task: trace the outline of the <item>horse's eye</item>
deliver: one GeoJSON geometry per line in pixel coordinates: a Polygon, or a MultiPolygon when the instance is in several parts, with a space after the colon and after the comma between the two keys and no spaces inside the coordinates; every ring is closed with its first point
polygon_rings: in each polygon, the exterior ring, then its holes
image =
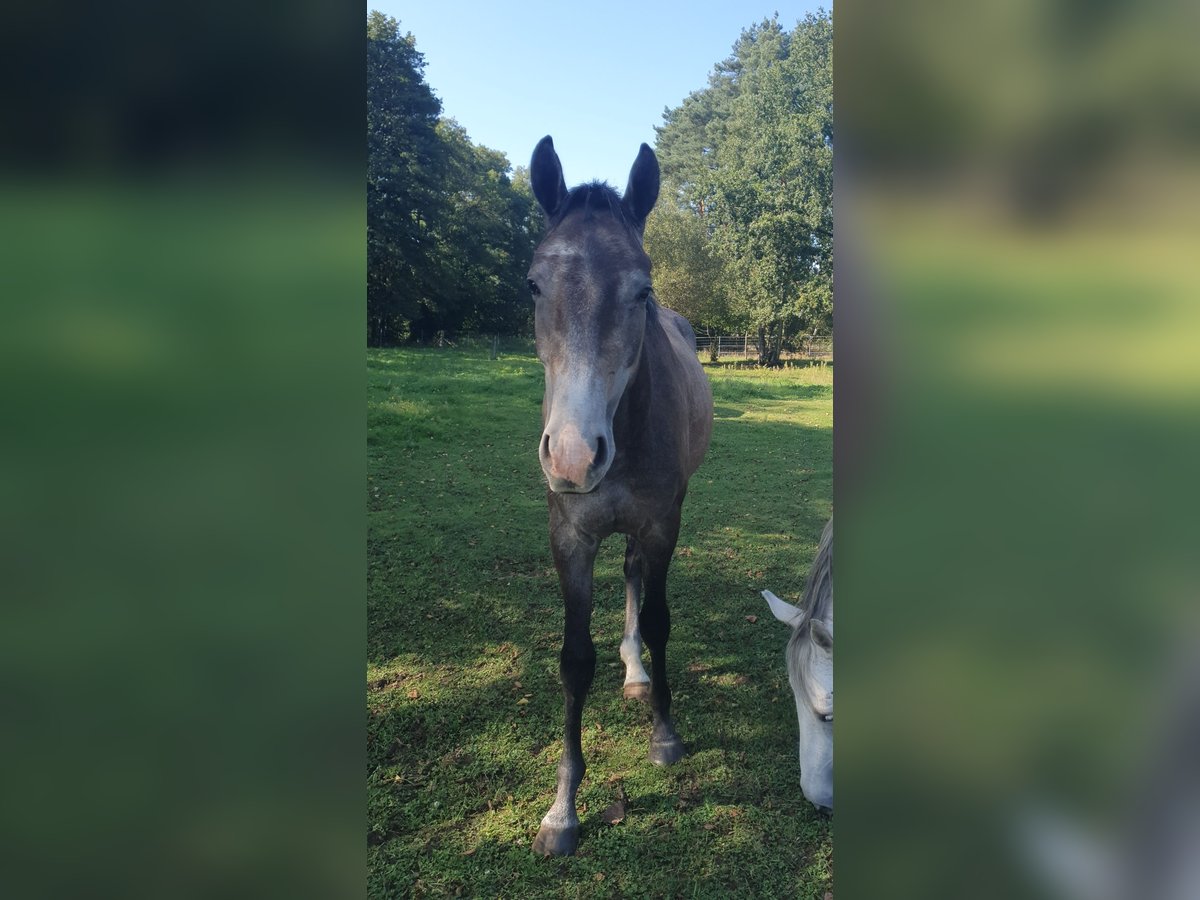
{"type": "Polygon", "coordinates": [[[639,302],[645,302],[650,296],[652,289],[649,285],[640,291],[637,297],[639,302]]]}
{"type": "Polygon", "coordinates": [[[540,296],[541,292],[539,287],[535,281],[528,278],[527,283],[531,295],[535,297],[540,296]]]}
{"type": "Polygon", "coordinates": [[[823,722],[828,723],[832,723],[833,719],[833,713],[818,713],[818,718],[823,722]]]}

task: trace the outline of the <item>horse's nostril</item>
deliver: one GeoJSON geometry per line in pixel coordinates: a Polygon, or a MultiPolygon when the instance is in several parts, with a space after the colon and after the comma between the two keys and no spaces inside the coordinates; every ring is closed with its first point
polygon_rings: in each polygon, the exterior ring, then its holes
{"type": "Polygon", "coordinates": [[[549,443],[550,437],[548,432],[544,432],[541,441],[539,448],[539,454],[543,460],[549,458],[549,443]]]}
{"type": "Polygon", "coordinates": [[[604,437],[600,435],[597,439],[597,449],[594,457],[593,464],[594,468],[599,468],[605,464],[607,457],[607,445],[604,437]]]}

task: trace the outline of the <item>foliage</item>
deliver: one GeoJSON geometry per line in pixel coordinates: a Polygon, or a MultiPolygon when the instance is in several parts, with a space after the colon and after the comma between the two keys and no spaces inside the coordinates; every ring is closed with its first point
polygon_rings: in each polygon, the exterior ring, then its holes
{"type": "MultiPolygon", "coordinates": [[[[664,304],[685,314],[698,331],[757,330],[760,364],[777,366],[789,336],[832,332],[832,23],[828,13],[808,16],[788,32],[773,17],[742,31],[730,57],[715,66],[707,87],[688,96],[678,108],[666,110],[656,145],[664,182],[659,206],[646,225],[646,244],[655,264],[656,292],[664,304]]],[[[439,118],[440,104],[424,82],[422,57],[395,20],[372,11],[368,19],[368,340],[375,345],[476,331],[515,334],[529,330],[529,312],[521,284],[542,225],[523,169],[512,173],[505,155],[473,144],[457,122],[439,118]]]]}
{"type": "Polygon", "coordinates": [[[765,587],[795,601],[831,505],[832,369],[824,366],[740,370],[709,367],[717,414],[710,455],[690,484],[680,542],[671,570],[672,634],[668,655],[676,719],[691,754],[673,768],[656,768],[646,760],[651,716],[640,702],[622,700],[618,645],[623,620],[622,541],[606,540],[597,561],[593,631],[600,661],[584,715],[583,743],[589,767],[579,795],[583,833],[578,856],[558,860],[536,859],[529,850],[539,822],[553,798],[562,727],[558,661],[562,632],[562,603],[546,537],[545,489],[535,453],[544,376],[532,352],[489,361],[487,353],[408,348],[370,352],[368,395],[368,848],[370,895],[515,897],[758,896],[823,897],[832,887],[832,821],[816,813],[801,795],[796,754],[796,719],[783,657],[787,637],[756,592],[765,587]],[[600,819],[621,790],[627,799],[626,817],[614,826],[600,819]]]}
{"type": "Polygon", "coordinates": [[[734,47],[734,54],[714,69],[708,89],[690,95],[678,109],[666,111],[658,140],[665,177],[678,207],[702,221],[709,248],[723,263],[726,307],[738,317],[740,327],[759,331],[761,364],[777,366],[788,333],[828,333],[832,327],[832,22],[828,14],[809,15],[788,33],[772,18],[744,31],[734,47]]]}
{"type": "Polygon", "coordinates": [[[446,210],[438,235],[442,285],[436,296],[446,307],[432,322],[415,321],[414,331],[423,338],[439,330],[513,334],[526,328],[530,320],[525,280],[537,231],[530,231],[532,192],[515,190],[507,172],[509,165],[505,154],[471,143],[464,129],[451,119],[438,124],[437,132],[448,152],[449,177],[447,183],[456,189],[446,191],[446,210]]]}
{"type": "Polygon", "coordinates": [[[442,106],[423,79],[424,62],[411,35],[401,35],[397,21],[374,10],[369,14],[367,32],[367,96],[368,316],[369,338],[375,345],[406,334],[407,324],[420,314],[421,300],[435,291],[437,270],[430,252],[433,225],[442,214],[441,182],[445,179],[445,155],[435,127],[442,106]]]}
{"type": "Polygon", "coordinates": [[[742,77],[746,70],[768,65],[785,54],[789,37],[774,18],[744,29],[734,44],[732,56],[715,65],[707,87],[689,95],[679,107],[666,109],[663,114],[664,124],[656,127],[657,137],[656,148],[664,179],[678,189],[675,197],[704,215],[706,199],[703,189],[704,177],[719,165],[719,159],[733,105],[742,92],[742,77]]]}
{"type": "Polygon", "coordinates": [[[422,57],[411,34],[401,36],[396,20],[373,11],[368,18],[368,341],[375,346],[410,339],[428,341],[436,335],[475,330],[511,334],[528,329],[528,310],[522,287],[538,229],[531,229],[533,198],[527,186],[514,185],[508,174],[510,166],[505,154],[472,143],[464,129],[453,120],[439,119],[440,104],[424,81],[422,57]]]}
{"type": "Polygon", "coordinates": [[[696,329],[721,329],[729,320],[726,286],[723,282],[724,266],[711,245],[705,223],[701,217],[670,203],[660,203],[648,217],[644,238],[645,247],[653,262],[653,276],[655,296],[661,303],[685,316],[696,329]]]}

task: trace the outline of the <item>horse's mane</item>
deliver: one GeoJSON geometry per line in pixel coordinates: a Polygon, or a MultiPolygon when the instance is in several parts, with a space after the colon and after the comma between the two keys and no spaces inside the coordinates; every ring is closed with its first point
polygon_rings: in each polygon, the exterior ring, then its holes
{"type": "Polygon", "coordinates": [[[793,642],[803,638],[807,631],[806,625],[813,619],[827,620],[832,604],[833,590],[832,586],[833,570],[832,555],[833,521],[832,516],[823,530],[816,555],[812,564],[799,605],[803,615],[793,631],[793,642]]]}

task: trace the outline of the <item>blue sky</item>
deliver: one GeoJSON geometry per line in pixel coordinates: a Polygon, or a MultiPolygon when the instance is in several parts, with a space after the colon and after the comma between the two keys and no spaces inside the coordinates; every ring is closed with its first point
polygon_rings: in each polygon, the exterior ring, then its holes
{"type": "Polygon", "coordinates": [[[367,5],[398,19],[402,30],[412,32],[426,61],[426,79],[443,104],[443,114],[457,119],[474,142],[505,152],[513,165],[527,165],[535,143],[547,133],[553,136],[569,186],[598,177],[622,190],[640,143],[655,144],[654,126],[662,123],[663,108],[677,106],[689,92],[705,87],[712,66],[727,57],[742,28],[778,12],[781,23],[789,29],[808,12],[833,8],[830,1],[737,0],[565,2],[538,0],[516,4],[445,0],[377,0],[367,5]]]}

